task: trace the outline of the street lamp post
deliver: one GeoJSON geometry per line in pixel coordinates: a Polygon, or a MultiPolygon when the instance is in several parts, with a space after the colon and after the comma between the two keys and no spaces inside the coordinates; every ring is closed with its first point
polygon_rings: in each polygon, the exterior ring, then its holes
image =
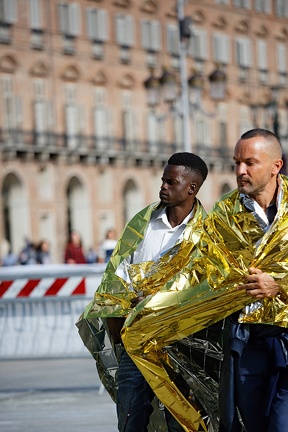
{"type": "Polygon", "coordinates": [[[177,15],[179,30],[179,38],[180,68],[181,90],[182,107],[183,131],[184,151],[191,152],[190,134],[189,111],[189,97],[187,76],[186,57],[186,38],[191,36],[191,30],[189,27],[189,23],[191,26],[191,20],[186,19],[184,13],[184,0],[177,0],[177,15]],[[185,30],[188,30],[186,34],[185,30]]]}
{"type": "MultiPolygon", "coordinates": [[[[190,136],[190,115],[193,110],[198,109],[202,110],[201,103],[201,95],[204,85],[204,77],[200,72],[193,73],[191,77],[187,80],[187,67],[186,63],[187,51],[187,43],[191,35],[192,19],[184,15],[184,6],[185,0],[177,0],[177,17],[179,32],[179,53],[180,85],[180,109],[178,113],[182,119],[182,124],[184,151],[191,152],[192,148],[190,136]],[[194,97],[197,93],[197,103],[195,104],[192,97],[190,97],[190,91],[194,92],[194,97]]],[[[165,67],[161,77],[157,78],[152,70],[150,76],[145,80],[144,85],[147,91],[147,98],[148,104],[154,111],[162,98],[168,105],[171,112],[175,112],[177,97],[177,84],[175,74],[165,67]]],[[[212,100],[217,101],[224,99],[226,91],[226,76],[225,72],[218,68],[208,76],[210,87],[210,96],[212,100]]],[[[163,116],[159,116],[159,120],[163,120],[163,116]]]]}

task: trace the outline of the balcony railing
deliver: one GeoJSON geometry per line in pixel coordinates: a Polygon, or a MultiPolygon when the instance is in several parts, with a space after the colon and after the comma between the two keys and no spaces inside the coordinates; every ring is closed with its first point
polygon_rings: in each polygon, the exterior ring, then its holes
{"type": "MultiPolygon", "coordinates": [[[[111,162],[122,161],[134,161],[135,164],[147,163],[153,164],[158,163],[164,164],[170,155],[183,149],[172,143],[161,141],[150,142],[142,140],[108,137],[89,136],[80,134],[76,135],[61,134],[57,134],[50,132],[40,133],[36,131],[26,131],[19,129],[12,129],[6,130],[0,129],[0,151],[10,157],[25,157],[26,154],[31,153],[37,158],[46,157],[54,160],[58,157],[70,157],[77,158],[81,161],[111,162]]],[[[229,149],[217,147],[208,147],[197,143],[193,151],[203,157],[208,164],[212,165],[218,162],[230,164],[232,159],[229,149]]]]}

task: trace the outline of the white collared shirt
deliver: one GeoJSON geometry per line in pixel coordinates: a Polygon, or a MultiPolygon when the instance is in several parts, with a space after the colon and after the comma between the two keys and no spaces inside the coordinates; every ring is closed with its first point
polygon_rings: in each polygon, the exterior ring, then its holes
{"type": "Polygon", "coordinates": [[[133,262],[138,263],[146,261],[155,261],[161,257],[167,250],[171,249],[182,236],[188,222],[191,218],[193,214],[192,210],[187,217],[182,222],[182,223],[174,227],[171,226],[168,220],[166,212],[166,208],[161,208],[153,212],[143,240],[138,246],[134,253],[133,262]]]}

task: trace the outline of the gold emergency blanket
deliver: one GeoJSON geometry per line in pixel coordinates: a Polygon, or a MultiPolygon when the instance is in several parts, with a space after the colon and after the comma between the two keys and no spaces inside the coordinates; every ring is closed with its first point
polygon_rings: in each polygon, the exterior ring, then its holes
{"type": "MultiPolygon", "coordinates": [[[[236,287],[244,281],[250,267],[256,267],[272,275],[280,286],[281,291],[274,299],[265,299],[261,302],[257,301],[257,307],[249,314],[241,314],[241,322],[272,324],[288,328],[288,304],[287,300],[288,286],[288,221],[287,212],[288,200],[287,177],[282,176],[283,198],[273,225],[264,235],[255,218],[242,204],[237,190],[226,195],[224,199],[215,204],[214,208],[205,220],[203,233],[197,247],[192,250],[189,263],[155,294],[147,298],[131,311],[126,320],[122,335],[125,348],[156,394],[187,432],[208,430],[203,414],[195,400],[185,397],[176,384],[173,378],[173,369],[166,347],[224,318],[252,302],[245,290],[237,290],[236,287]]],[[[139,276],[141,273],[145,284],[145,289],[149,290],[149,282],[145,280],[145,266],[135,273],[135,286],[140,286],[139,276]]]]}
{"type": "MultiPolygon", "coordinates": [[[[110,317],[126,317],[131,310],[130,306],[131,300],[140,290],[146,296],[152,295],[164,287],[169,291],[170,281],[184,267],[188,266],[203,229],[203,223],[206,213],[197,199],[194,206],[194,215],[185,228],[182,240],[176,243],[174,247],[155,262],[148,262],[143,264],[143,268],[136,265],[129,265],[129,273],[134,282],[132,286],[116,275],[116,270],[136,249],[143,238],[153,210],[159,208],[159,203],[150,205],[137,214],[126,226],[118,242],[104,273],[101,283],[94,296],[94,300],[88,305],[76,324],[80,335],[85,345],[95,359],[99,377],[112,398],[116,401],[117,373],[117,359],[107,336],[108,331],[105,318],[110,317]]],[[[194,387],[201,388],[201,393],[211,411],[216,412],[218,407],[215,401],[217,397],[217,389],[215,389],[214,380],[207,376],[204,377],[204,372],[201,368],[202,379],[194,381],[194,387]],[[205,380],[204,390],[202,384],[205,380]]],[[[185,347],[195,342],[196,349],[200,353],[205,351],[205,355],[211,351],[214,359],[216,356],[219,364],[221,355],[219,346],[214,341],[214,333],[207,349],[208,335],[205,335],[205,342],[199,338],[190,340],[186,339],[184,343],[185,347]]],[[[150,422],[149,430],[166,431],[166,428],[162,412],[157,413],[157,406],[150,422]]],[[[179,360],[179,347],[169,351],[169,358],[174,358],[181,371],[188,367],[183,364],[191,361],[185,353],[181,353],[181,360],[179,360]]],[[[199,371],[199,363],[194,365],[199,371]]]]}

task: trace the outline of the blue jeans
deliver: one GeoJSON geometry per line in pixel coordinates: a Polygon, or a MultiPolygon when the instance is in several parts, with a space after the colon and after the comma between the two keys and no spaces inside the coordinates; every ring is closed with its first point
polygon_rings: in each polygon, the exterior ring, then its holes
{"type": "MultiPolygon", "coordinates": [[[[118,376],[117,408],[118,424],[118,430],[121,432],[147,432],[151,413],[152,415],[153,409],[151,403],[154,397],[154,393],[137,367],[124,349],[121,353],[119,361],[118,376]]],[[[182,427],[177,423],[173,416],[167,413],[167,418],[169,419],[168,432],[179,432],[183,431],[182,427]]]]}

